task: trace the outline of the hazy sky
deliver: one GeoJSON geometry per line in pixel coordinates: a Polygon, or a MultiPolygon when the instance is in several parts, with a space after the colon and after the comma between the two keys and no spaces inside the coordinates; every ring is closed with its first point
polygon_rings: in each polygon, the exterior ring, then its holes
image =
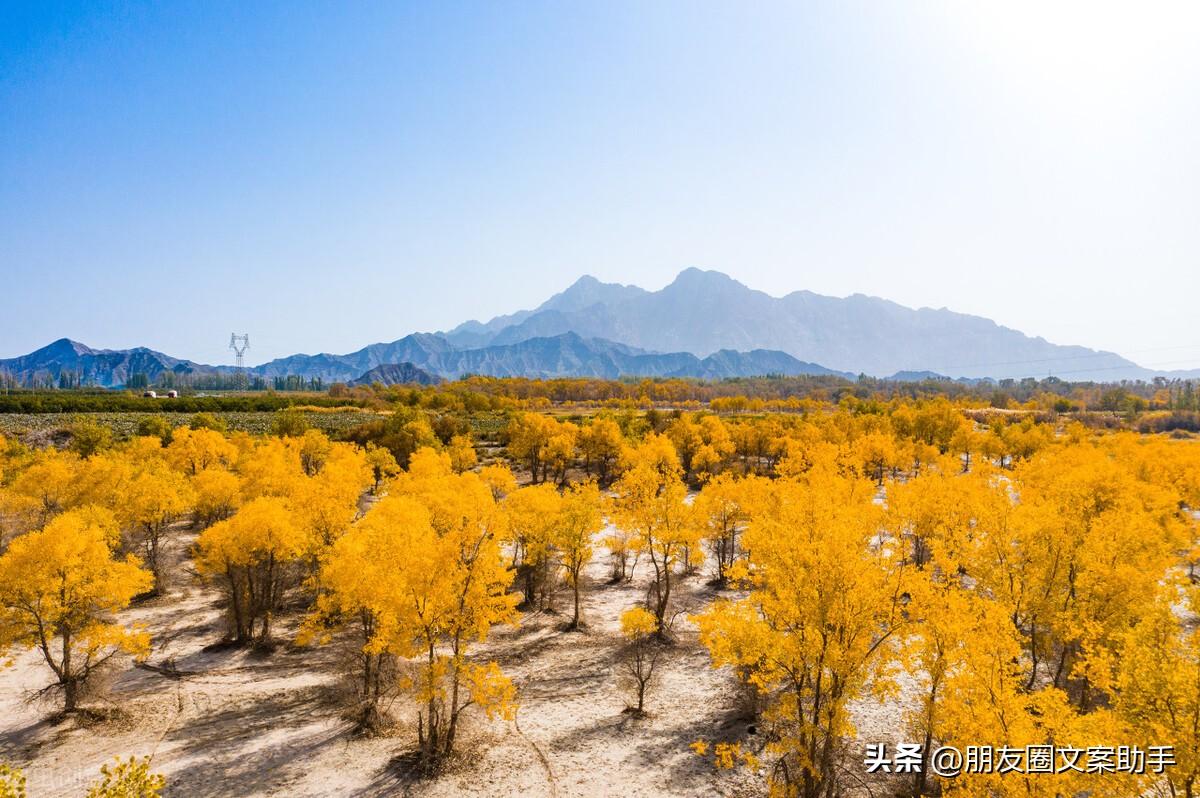
{"type": "Polygon", "coordinates": [[[19,355],[65,335],[98,347],[147,346],[205,362],[230,362],[229,332],[251,334],[250,363],[293,352],[341,351],[537,304],[584,273],[658,289],[687,265],[716,269],[777,296],[799,288],[838,296],[862,292],[906,303],[976,313],[1053,341],[1111,349],[1160,369],[1200,366],[1200,3],[787,3],[683,2],[280,3],[202,2],[0,4],[0,357],[19,355]]]}

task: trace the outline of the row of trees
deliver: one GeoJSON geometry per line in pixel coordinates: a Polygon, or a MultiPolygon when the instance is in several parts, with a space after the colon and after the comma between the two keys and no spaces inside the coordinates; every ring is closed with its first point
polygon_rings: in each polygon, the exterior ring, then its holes
{"type": "Polygon", "coordinates": [[[726,418],[709,413],[599,414],[582,423],[533,412],[514,414],[503,435],[508,456],[537,482],[549,481],[564,486],[572,475],[595,478],[606,487],[632,466],[637,443],[650,433],[661,433],[672,446],[685,482],[696,487],[721,473],[777,476],[802,466],[830,447],[881,484],[885,476],[916,474],[942,458],[958,459],[963,470],[969,470],[974,459],[984,459],[1005,467],[1031,456],[1054,440],[1055,426],[1030,417],[1014,420],[992,414],[990,426],[982,427],[946,400],[883,403],[848,400],[832,412],[726,418]]]}
{"type": "Polygon", "coordinates": [[[860,376],[856,379],[830,376],[766,376],[713,381],[673,378],[627,378],[613,381],[596,378],[565,378],[543,379],[470,376],[436,386],[333,386],[330,393],[399,404],[444,409],[454,406],[469,413],[483,410],[542,409],[566,403],[614,409],[661,407],[759,412],[766,410],[797,412],[809,402],[837,404],[847,398],[863,400],[917,400],[941,397],[967,406],[1053,410],[1059,412],[1098,410],[1126,412],[1137,401],[1143,409],[1195,409],[1195,380],[1156,378],[1151,381],[1123,381],[1119,383],[1072,382],[1055,377],[962,382],[945,379],[897,381],[860,376]]]}

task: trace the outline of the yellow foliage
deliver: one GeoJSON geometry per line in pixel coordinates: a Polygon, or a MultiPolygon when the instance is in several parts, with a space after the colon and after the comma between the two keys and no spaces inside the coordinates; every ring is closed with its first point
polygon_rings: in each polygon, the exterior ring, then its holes
{"type": "Polygon", "coordinates": [[[891,686],[888,654],[909,622],[901,600],[908,580],[902,557],[890,546],[875,542],[882,513],[872,502],[871,484],[810,471],[806,482],[781,482],[775,484],[776,502],[757,517],[744,536],[749,560],[739,568],[752,590],[744,600],[721,600],[696,617],[702,643],[709,649],[714,666],[731,665],[748,682],[769,698],[763,719],[779,728],[778,737],[766,749],[786,766],[775,770],[775,787],[809,796],[822,795],[835,784],[842,741],[854,734],[847,711],[847,703],[871,687],[880,693],[891,686]]]}
{"type": "Polygon", "coordinates": [[[681,479],[681,469],[674,457],[673,447],[664,437],[651,435],[637,451],[634,465],[614,484],[613,519],[619,529],[632,533],[634,546],[649,557],[655,573],[650,604],[656,620],[660,635],[666,635],[665,622],[672,591],[674,571],[687,552],[699,542],[701,530],[685,500],[687,490],[681,479]]]}
{"type": "Polygon", "coordinates": [[[43,529],[18,537],[0,557],[0,653],[15,647],[39,648],[65,695],[65,710],[75,710],[78,693],[96,667],[120,650],[142,658],[149,652],[149,637],[145,632],[116,624],[111,616],[153,585],[153,576],[132,556],[116,560],[110,547],[115,531],[105,523],[103,514],[82,510],[62,513],[43,529]]]}
{"type": "Polygon", "coordinates": [[[91,786],[86,794],[86,798],[159,798],[161,790],[165,788],[166,780],[162,775],[149,772],[150,758],[138,759],[131,757],[123,762],[118,756],[114,765],[105,765],[101,767],[101,780],[91,786]]]}
{"type": "Polygon", "coordinates": [[[357,620],[365,654],[386,654],[412,659],[418,673],[410,686],[419,708],[419,743],[423,755],[434,759],[450,752],[461,712],[472,701],[490,715],[512,717],[515,695],[513,686],[494,664],[481,665],[466,660],[472,642],[485,640],[493,624],[515,621],[515,598],[506,592],[511,580],[499,544],[505,527],[489,486],[475,473],[454,474],[449,457],[424,448],[413,455],[409,471],[396,479],[391,492],[334,544],[321,570],[320,581],[326,592],[319,596],[317,610],[304,626],[303,639],[315,639],[331,624],[357,620]]]}
{"type": "Polygon", "coordinates": [[[202,532],[197,542],[196,568],[201,575],[219,583],[229,602],[231,634],[239,642],[255,639],[255,622],[262,623],[257,636],[263,640],[270,640],[272,617],[283,601],[284,593],[298,578],[294,565],[312,549],[311,538],[297,522],[284,500],[272,497],[261,497],[247,502],[230,519],[216,523],[202,532]]]}
{"type": "Polygon", "coordinates": [[[0,798],[26,798],[26,780],[22,771],[0,763],[0,798]]]}
{"type": "Polygon", "coordinates": [[[624,610],[620,617],[620,626],[622,635],[628,640],[635,640],[655,634],[659,628],[655,615],[641,606],[634,606],[624,610]]]}
{"type": "Polygon", "coordinates": [[[171,443],[166,447],[166,458],[177,469],[193,476],[208,468],[217,466],[229,469],[238,459],[238,450],[220,431],[204,428],[194,429],[187,427],[178,427],[173,431],[171,443]]]}
{"type": "Polygon", "coordinates": [[[222,468],[212,467],[200,471],[191,481],[195,496],[194,505],[195,513],[202,524],[208,524],[228,518],[241,505],[241,485],[236,475],[222,468]]]}

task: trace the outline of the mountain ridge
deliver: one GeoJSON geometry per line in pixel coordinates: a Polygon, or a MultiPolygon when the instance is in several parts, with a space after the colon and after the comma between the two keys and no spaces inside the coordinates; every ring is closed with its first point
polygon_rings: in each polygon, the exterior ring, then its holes
{"type": "MultiPolygon", "coordinates": [[[[953,377],[992,378],[1040,376],[1052,373],[1083,379],[1148,379],[1156,373],[1114,353],[1055,343],[1004,326],[984,317],[927,307],[913,309],[890,300],[858,293],[839,299],[799,289],[777,298],[750,287],[723,273],[692,268],[685,269],[666,287],[654,292],[602,282],[587,274],[554,297],[584,295],[601,297],[599,302],[577,309],[548,301],[537,308],[475,324],[473,345],[508,343],[569,332],[626,343],[652,350],[687,351],[702,357],[724,348],[740,350],[765,349],[783,351],[803,361],[820,363],[832,369],[881,376],[907,371],[933,371],[953,377]]],[[[465,332],[461,326],[443,334],[452,342],[465,332]]]]}
{"type": "MultiPolygon", "coordinates": [[[[676,377],[716,379],[777,374],[792,376],[802,374],[855,376],[797,360],[783,353],[764,350],[745,352],[724,351],[703,359],[689,353],[654,353],[611,341],[585,338],[573,333],[475,349],[458,349],[436,334],[415,333],[392,342],[371,344],[350,354],[296,354],[244,369],[245,374],[266,378],[292,376],[321,379],[327,382],[370,383],[427,382],[473,374],[501,377],[590,377],[614,379],[623,376],[676,377]]],[[[77,376],[79,384],[112,387],[123,387],[134,374],[145,374],[152,382],[168,371],[178,375],[232,375],[239,371],[231,366],[213,366],[182,360],[143,347],[127,350],[97,350],[69,339],[61,339],[32,353],[0,361],[0,371],[24,380],[42,374],[56,380],[62,372],[77,376]]]]}
{"type": "MultiPolygon", "coordinates": [[[[266,379],[293,376],[341,383],[364,379],[375,370],[382,380],[402,377],[404,363],[437,379],[452,379],[467,374],[540,377],[690,377],[714,379],[779,374],[835,374],[850,377],[863,373],[890,380],[936,374],[936,378],[977,379],[1055,375],[1072,380],[1111,381],[1133,379],[1200,377],[1200,370],[1163,372],[1146,369],[1114,353],[1057,344],[1003,326],[985,318],[938,308],[909,308],[892,301],[859,293],[837,299],[801,289],[776,298],[720,272],[688,268],[658,292],[583,276],[532,309],[497,316],[485,322],[471,320],[443,333],[412,333],[394,341],[373,343],[349,353],[294,354],[245,369],[245,373],[266,379]]],[[[141,347],[124,350],[97,349],[63,337],[26,355],[0,360],[0,373],[43,384],[68,373],[69,383],[111,387],[125,385],[133,375],[230,375],[238,372],[233,366],[202,364],[141,347]]]]}

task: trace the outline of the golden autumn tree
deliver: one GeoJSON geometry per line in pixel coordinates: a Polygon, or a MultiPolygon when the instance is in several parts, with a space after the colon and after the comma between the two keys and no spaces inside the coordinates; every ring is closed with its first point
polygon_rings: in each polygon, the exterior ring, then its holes
{"type": "Polygon", "coordinates": [[[1014,625],[1022,632],[1031,663],[1027,684],[1031,689],[1047,676],[1085,710],[1099,698],[1088,676],[1087,651],[1093,657],[1112,649],[1119,634],[1152,606],[1159,582],[1182,545],[1178,500],[1169,493],[1133,478],[1120,464],[1088,444],[1081,444],[1043,453],[1014,470],[1016,502],[995,502],[977,521],[965,567],[981,587],[1010,607],[1014,625]]]}
{"type": "Polygon", "coordinates": [[[617,526],[633,532],[635,545],[648,556],[654,569],[654,578],[647,597],[647,606],[654,616],[659,637],[667,636],[666,616],[670,605],[675,569],[682,561],[689,547],[694,546],[699,536],[699,529],[685,500],[687,489],[681,479],[678,465],[672,460],[673,467],[669,467],[656,457],[642,460],[625,472],[614,485],[614,521],[617,526]]]}
{"type": "Polygon", "coordinates": [[[555,487],[549,483],[519,488],[505,498],[502,505],[507,521],[509,537],[513,552],[513,564],[524,593],[523,606],[532,609],[549,609],[552,605],[555,574],[557,567],[558,547],[557,532],[562,510],[562,499],[555,487]]]}
{"type": "Polygon", "coordinates": [[[587,474],[596,476],[600,485],[606,485],[614,478],[625,453],[626,445],[621,429],[611,418],[598,417],[580,429],[578,436],[578,444],[583,460],[583,467],[587,474]]]}
{"type": "MultiPolygon", "coordinates": [[[[1102,685],[1115,693],[1114,711],[1129,726],[1134,741],[1173,747],[1176,763],[1164,773],[1171,794],[1191,798],[1200,793],[1200,630],[1192,623],[1184,625],[1174,608],[1179,604],[1180,592],[1176,585],[1169,583],[1161,588],[1153,609],[1122,636],[1119,656],[1109,659],[1111,680],[1102,685]]],[[[1183,606],[1194,617],[1200,610],[1200,587],[1191,584],[1186,590],[1183,606]]]]}
{"type": "Polygon", "coordinates": [[[54,515],[70,506],[76,491],[76,481],[81,468],[79,455],[52,449],[38,451],[33,460],[11,481],[10,488],[15,495],[27,497],[35,501],[39,509],[39,523],[43,524],[54,515]]]}
{"type": "Polygon", "coordinates": [[[13,768],[6,764],[0,763],[0,798],[26,798],[26,778],[21,770],[13,768]]]}
{"type": "Polygon", "coordinates": [[[9,541],[20,535],[37,528],[43,519],[42,506],[38,500],[30,496],[19,494],[0,485],[0,552],[3,551],[9,541]]]}
{"type": "Polygon", "coordinates": [[[197,523],[203,527],[230,517],[241,504],[241,484],[236,475],[220,467],[209,467],[199,472],[190,480],[194,494],[194,512],[197,523]]]}
{"type": "Polygon", "coordinates": [[[701,429],[690,414],[684,414],[671,422],[665,433],[676,451],[682,471],[682,476],[685,481],[691,481],[693,474],[693,460],[697,452],[704,443],[701,429]]]}
{"type": "Polygon", "coordinates": [[[374,618],[373,638],[364,650],[383,651],[411,660],[417,670],[411,686],[418,709],[418,742],[423,761],[433,765],[452,752],[462,711],[475,704],[490,716],[513,717],[516,690],[494,661],[482,665],[467,658],[471,644],[485,639],[494,624],[514,621],[516,598],[506,592],[511,580],[500,546],[504,520],[488,486],[474,473],[454,474],[448,456],[424,448],[413,455],[409,472],[398,477],[391,493],[335,545],[322,580],[330,594],[323,606],[336,606],[342,580],[336,575],[357,573],[341,558],[377,557],[396,566],[384,569],[370,590],[349,601],[347,607],[359,606],[374,618]],[[363,544],[360,533],[375,540],[363,544]]]}
{"type": "Polygon", "coordinates": [[[654,679],[657,665],[663,649],[658,643],[659,626],[654,615],[642,606],[632,606],[620,615],[620,630],[624,643],[619,655],[624,676],[630,683],[636,696],[636,705],[629,706],[628,710],[638,715],[644,714],[645,696],[654,679]]]}
{"type": "Polygon", "coordinates": [[[100,506],[119,514],[132,479],[139,465],[143,462],[152,466],[162,466],[161,458],[156,455],[145,456],[137,445],[126,445],[122,451],[111,450],[94,455],[80,462],[74,473],[69,499],[63,506],[63,510],[87,505],[100,506]]]}
{"type": "Polygon", "coordinates": [[[433,536],[428,511],[413,498],[394,495],[383,500],[368,514],[334,542],[321,567],[320,580],[325,589],[318,595],[314,610],[303,623],[298,640],[299,644],[330,643],[336,629],[349,629],[358,670],[353,681],[354,711],[357,731],[374,734],[386,725],[386,705],[401,685],[397,664],[403,653],[389,637],[392,632],[389,613],[406,598],[407,544],[415,540],[427,540],[433,536]]]}
{"type": "Polygon", "coordinates": [[[469,435],[463,434],[452,436],[447,447],[447,451],[450,456],[453,470],[459,473],[471,470],[476,466],[478,459],[473,443],[469,435]]]}
{"type": "Polygon", "coordinates": [[[165,584],[165,565],[162,551],[167,528],[191,509],[195,499],[194,491],[185,477],[156,460],[141,464],[125,487],[121,499],[115,510],[128,532],[129,544],[136,551],[155,576],[154,592],[162,592],[165,584]]]}
{"type": "MultiPolygon", "coordinates": [[[[961,650],[964,660],[961,666],[950,671],[944,682],[944,697],[936,717],[938,740],[964,751],[970,746],[983,745],[1024,751],[1030,745],[1085,750],[1096,744],[1130,744],[1121,725],[1110,710],[1098,710],[1083,715],[1070,702],[1065,692],[1051,686],[1027,690],[1021,666],[1019,638],[1001,614],[982,618],[975,635],[961,650]]],[[[1121,773],[1090,773],[1085,770],[1091,754],[1082,755],[1075,762],[1080,771],[1065,769],[1060,772],[966,772],[952,778],[938,778],[942,794],[962,798],[1056,798],[1067,795],[1139,795],[1149,785],[1144,776],[1121,773]]]]}
{"type": "Polygon", "coordinates": [[[495,501],[499,501],[509,494],[517,489],[516,479],[512,472],[505,464],[490,464],[479,470],[479,478],[490,488],[495,501]]]}
{"type": "Polygon", "coordinates": [[[119,533],[110,515],[80,509],[61,514],[42,529],[17,538],[0,558],[0,651],[10,651],[13,647],[37,648],[55,677],[55,687],[63,691],[65,712],[75,712],[85,687],[98,669],[122,651],[143,658],[150,651],[148,634],[116,623],[113,616],[153,585],[153,576],[132,556],[117,560],[112,550],[119,533]]]}
{"type": "Polygon", "coordinates": [[[312,477],[318,475],[323,469],[333,450],[333,444],[326,435],[318,430],[309,429],[299,436],[295,443],[299,457],[301,468],[305,476],[312,477]]]}
{"type": "Polygon", "coordinates": [[[886,432],[872,431],[857,439],[854,443],[854,448],[862,464],[862,472],[875,480],[877,485],[882,485],[886,474],[889,469],[899,466],[901,462],[894,437],[886,432]]]}
{"type": "Polygon", "coordinates": [[[551,441],[559,431],[559,424],[555,419],[540,413],[527,412],[515,416],[510,422],[505,432],[509,456],[522,463],[529,469],[532,482],[536,483],[545,479],[547,471],[546,457],[551,441]]]}
{"type": "Polygon", "coordinates": [[[308,474],[308,469],[291,482],[288,503],[295,522],[309,538],[314,561],[346,530],[358,513],[358,501],[372,482],[371,470],[364,453],[346,444],[328,444],[321,454],[321,467],[308,474]]]}
{"type": "Polygon", "coordinates": [[[165,449],[169,462],[177,469],[193,476],[208,468],[216,466],[229,468],[237,461],[238,450],[220,431],[207,428],[179,427],[173,431],[171,443],[165,449]]]}
{"type": "Polygon", "coordinates": [[[390,450],[372,443],[368,443],[365,448],[365,454],[368,465],[371,469],[373,480],[372,492],[377,494],[385,481],[390,479],[400,472],[400,467],[390,450]]]}
{"type": "Polygon", "coordinates": [[[707,482],[695,499],[693,505],[696,523],[700,525],[703,537],[716,559],[716,579],[719,584],[724,584],[733,565],[742,555],[741,538],[748,524],[756,494],[765,493],[769,488],[756,477],[736,478],[728,474],[721,474],[707,482]]]}
{"type": "Polygon", "coordinates": [[[877,540],[881,512],[872,502],[873,487],[864,480],[842,478],[821,470],[804,481],[776,483],[777,505],[756,519],[744,536],[749,559],[734,570],[751,589],[746,599],[721,600],[696,617],[702,643],[709,649],[714,666],[731,665],[768,699],[762,717],[773,729],[766,751],[774,757],[770,783],[779,794],[815,798],[838,793],[841,756],[852,730],[847,711],[849,702],[863,695],[869,686],[881,691],[891,685],[887,667],[891,650],[908,621],[904,608],[907,576],[902,554],[877,540]]]}
{"type": "Polygon", "coordinates": [[[290,497],[302,475],[299,448],[285,439],[273,437],[254,440],[239,457],[236,471],[241,481],[241,492],[244,500],[266,497],[290,497]]]}
{"type": "Polygon", "coordinates": [[[270,643],[272,620],[282,603],[286,590],[298,581],[299,574],[296,566],[311,548],[309,538],[295,521],[285,502],[279,498],[262,497],[248,502],[229,519],[216,523],[202,532],[197,542],[196,567],[201,575],[219,584],[228,599],[231,637],[238,643],[252,642],[270,643]]]}
{"type": "MultiPolygon", "coordinates": [[[[936,741],[944,740],[950,732],[944,721],[947,702],[961,701],[961,697],[948,695],[948,681],[980,675],[971,671],[982,662],[971,649],[985,649],[991,652],[1015,652],[1016,634],[1001,605],[964,589],[956,578],[945,579],[932,568],[912,575],[907,587],[912,600],[907,610],[913,623],[906,647],[907,663],[917,685],[919,703],[908,712],[907,722],[915,740],[922,743],[921,767],[914,775],[914,795],[924,795],[929,780],[930,757],[936,741]]],[[[994,667],[995,661],[987,660],[984,665],[994,667]]]]}
{"type": "Polygon", "coordinates": [[[545,448],[543,455],[545,470],[550,478],[560,486],[566,483],[568,470],[574,464],[575,460],[579,428],[568,420],[558,424],[556,431],[550,438],[545,448]]]}
{"type": "Polygon", "coordinates": [[[888,485],[887,504],[891,529],[908,543],[913,563],[919,567],[926,565],[933,558],[935,548],[947,556],[952,556],[962,545],[962,539],[970,530],[985,498],[983,492],[995,489],[988,487],[985,476],[978,474],[960,476],[957,472],[949,474],[936,470],[927,471],[905,482],[888,485]]]}
{"type": "Polygon", "coordinates": [[[568,631],[578,629],[582,626],[581,607],[582,581],[583,569],[591,559],[593,552],[593,536],[603,529],[602,502],[598,487],[594,481],[572,484],[563,494],[556,526],[556,539],[561,565],[572,588],[573,598],[573,616],[567,627],[568,631]]]}

